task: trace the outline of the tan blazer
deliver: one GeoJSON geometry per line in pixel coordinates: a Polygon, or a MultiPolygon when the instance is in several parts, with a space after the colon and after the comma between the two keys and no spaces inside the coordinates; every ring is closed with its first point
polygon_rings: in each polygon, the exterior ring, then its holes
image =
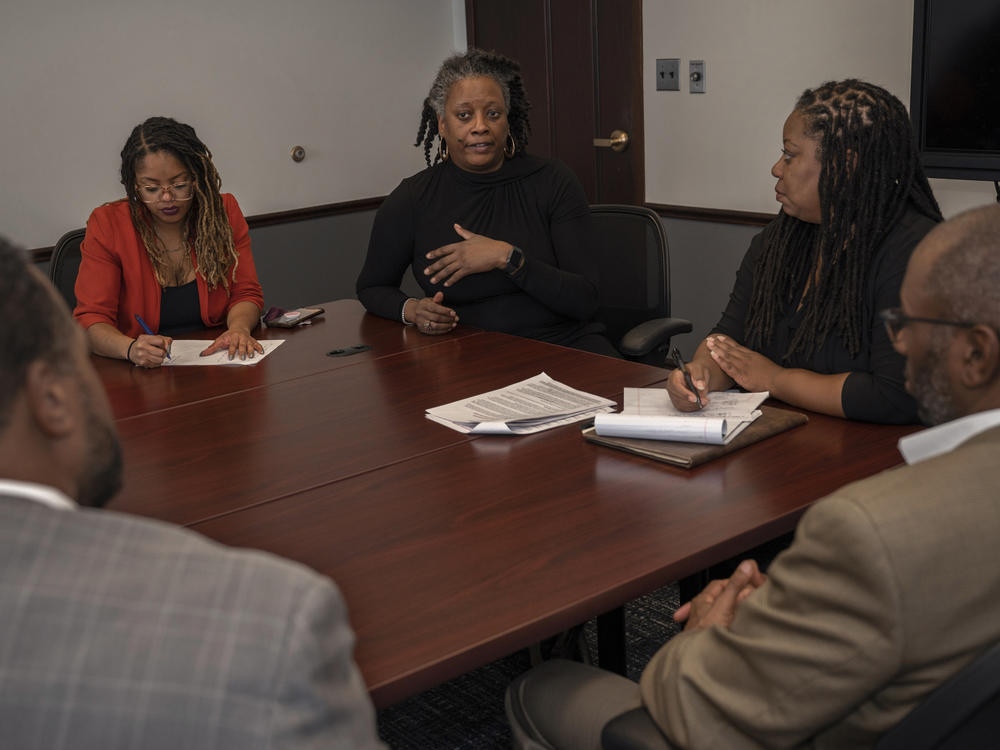
{"type": "Polygon", "coordinates": [[[942,683],[1000,639],[1000,428],[993,428],[969,440],[951,453],[910,466],[893,469],[845,487],[815,505],[801,520],[792,546],[771,565],[769,582],[743,602],[729,630],[716,627],[675,637],[655,655],[641,677],[642,700],[667,736],[680,747],[733,749],[767,747],[868,748],[942,683]]]}

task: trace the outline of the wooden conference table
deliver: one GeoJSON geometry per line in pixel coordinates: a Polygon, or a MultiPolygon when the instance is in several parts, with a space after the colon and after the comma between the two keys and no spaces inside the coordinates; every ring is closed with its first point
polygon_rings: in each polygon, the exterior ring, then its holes
{"type": "Polygon", "coordinates": [[[326,303],[327,315],[301,330],[264,330],[260,337],[287,339],[272,355],[254,367],[165,368],[148,372],[114,360],[93,358],[115,410],[125,458],[124,490],[108,507],[182,524],[226,544],[261,549],[294,559],[333,578],[344,593],[358,641],[355,655],[376,705],[386,706],[789,531],[810,503],[842,485],[900,462],[895,441],[914,428],[875,426],[810,414],[810,423],[690,471],[674,468],[584,442],[576,425],[516,438],[464,435],[424,419],[424,409],[498,388],[542,372],[573,387],[619,401],[623,386],[644,387],[663,381],[664,370],[500,334],[461,328],[438,338],[365,314],[356,300],[326,303]],[[326,352],[362,344],[371,350],[330,358],[326,352]]]}

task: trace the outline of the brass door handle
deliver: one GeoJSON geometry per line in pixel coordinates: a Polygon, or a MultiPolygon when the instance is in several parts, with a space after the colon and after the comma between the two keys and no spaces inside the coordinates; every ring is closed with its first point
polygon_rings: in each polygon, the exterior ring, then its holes
{"type": "Polygon", "coordinates": [[[616,152],[622,152],[627,148],[630,140],[629,135],[624,131],[616,129],[612,131],[610,138],[593,138],[593,144],[596,147],[609,148],[616,152]]]}

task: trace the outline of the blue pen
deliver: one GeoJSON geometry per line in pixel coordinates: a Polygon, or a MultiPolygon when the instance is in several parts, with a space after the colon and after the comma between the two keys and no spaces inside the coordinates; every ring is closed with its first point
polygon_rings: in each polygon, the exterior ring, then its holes
{"type": "MultiPolygon", "coordinates": [[[[147,335],[154,335],[148,326],[139,314],[135,314],[134,316],[137,321],[141,326],[147,335]]],[[[166,355],[167,359],[171,359],[169,352],[167,350],[166,355]]]]}

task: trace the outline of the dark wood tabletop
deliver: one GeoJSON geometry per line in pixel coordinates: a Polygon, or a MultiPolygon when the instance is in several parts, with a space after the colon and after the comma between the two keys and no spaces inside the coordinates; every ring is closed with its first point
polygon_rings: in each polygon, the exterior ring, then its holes
{"type": "MultiPolygon", "coordinates": [[[[325,321],[342,341],[376,342],[371,351],[325,368],[310,360],[308,339],[324,329],[299,332],[259,366],[273,364],[255,385],[237,379],[235,392],[184,378],[202,398],[173,394],[176,375],[162,370],[142,385],[146,402],[164,404],[158,411],[131,408],[139,401],[123,386],[109,389],[118,412],[125,455],[126,481],[123,493],[109,507],[181,523],[224,543],[270,551],[301,562],[332,577],[343,590],[358,639],[356,656],[377,706],[387,705],[787,532],[812,502],[846,483],[900,463],[895,441],[915,428],[878,426],[810,414],[810,423],[688,471],[584,442],[577,425],[514,438],[464,435],[424,419],[424,409],[497,388],[544,371],[567,385],[619,401],[624,386],[649,386],[664,379],[660,369],[498,334],[463,331],[432,338],[391,322],[359,314],[357,302],[336,303],[344,318],[325,321]],[[303,367],[299,376],[283,353],[303,367]]],[[[205,375],[222,368],[184,368],[205,375]]]]}
{"type": "MultiPolygon", "coordinates": [[[[95,356],[92,360],[106,388],[117,418],[129,417],[242,391],[260,388],[313,374],[337,369],[375,358],[480,334],[481,330],[462,326],[445,336],[424,335],[415,329],[366,315],[363,307],[355,299],[322,303],[324,314],[297,328],[259,328],[253,334],[261,340],[285,339],[278,351],[281,356],[271,355],[253,366],[211,367],[167,367],[149,370],[132,366],[127,362],[95,356]],[[371,350],[347,356],[328,356],[328,352],[345,349],[366,344],[371,350]]],[[[211,341],[221,333],[221,329],[185,334],[183,338],[211,341]]]]}
{"type": "MultiPolygon", "coordinates": [[[[509,385],[544,371],[556,379],[593,394],[620,399],[622,386],[646,386],[663,378],[662,370],[505,335],[494,333],[463,337],[423,337],[436,343],[378,356],[353,356],[351,365],[221,395],[118,420],[125,464],[123,489],[108,507],[186,525],[339,480],[475,439],[427,420],[423,412],[428,408],[509,385]]],[[[167,402],[173,387],[172,372],[163,369],[165,393],[155,393],[154,398],[167,402]]],[[[285,344],[255,368],[281,359],[285,344]]],[[[192,373],[235,369],[190,367],[192,373]]]]}

